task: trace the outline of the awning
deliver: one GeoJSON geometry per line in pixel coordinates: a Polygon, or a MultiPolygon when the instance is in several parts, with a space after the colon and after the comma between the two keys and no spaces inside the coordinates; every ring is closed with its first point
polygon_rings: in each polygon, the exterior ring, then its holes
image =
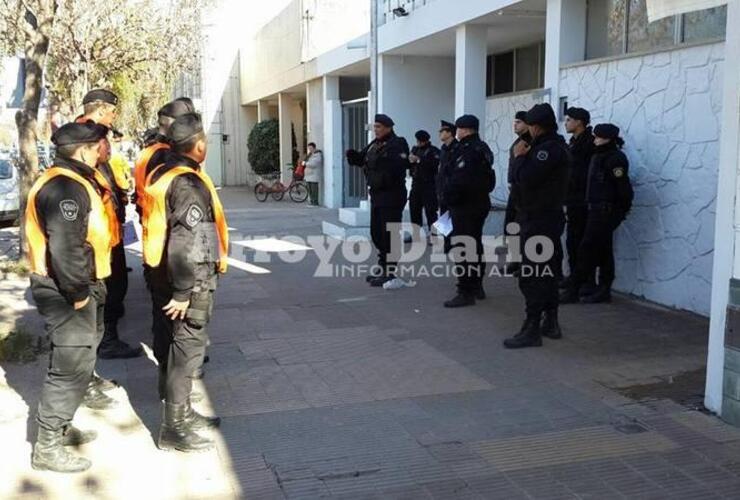
{"type": "Polygon", "coordinates": [[[647,0],[647,10],[649,22],[655,21],[659,19],[679,14],[706,9],[722,5],[727,4],[727,0],[647,0]]]}

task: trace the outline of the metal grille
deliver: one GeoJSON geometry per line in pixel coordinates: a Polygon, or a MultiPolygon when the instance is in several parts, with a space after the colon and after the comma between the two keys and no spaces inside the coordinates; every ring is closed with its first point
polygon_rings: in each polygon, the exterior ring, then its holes
{"type": "MultiPolygon", "coordinates": [[[[343,150],[353,149],[360,150],[368,144],[368,135],[366,129],[366,125],[368,121],[368,102],[367,98],[343,103],[343,150]]],[[[359,206],[361,200],[367,198],[367,187],[364,174],[361,169],[351,165],[344,159],[344,166],[343,207],[354,207],[359,206]]]]}

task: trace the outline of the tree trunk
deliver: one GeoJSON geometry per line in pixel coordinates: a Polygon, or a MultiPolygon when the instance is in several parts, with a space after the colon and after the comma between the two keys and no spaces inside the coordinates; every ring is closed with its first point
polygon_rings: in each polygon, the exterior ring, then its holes
{"type": "Polygon", "coordinates": [[[16,114],[15,118],[19,140],[19,163],[18,167],[20,199],[20,248],[21,258],[26,259],[28,249],[25,239],[25,211],[28,194],[39,172],[39,163],[37,147],[37,137],[38,113],[41,99],[44,67],[49,45],[49,39],[42,27],[46,27],[53,22],[53,12],[51,19],[37,20],[35,16],[27,11],[26,18],[29,25],[26,33],[24,70],[25,76],[24,94],[21,108],[16,114]]]}

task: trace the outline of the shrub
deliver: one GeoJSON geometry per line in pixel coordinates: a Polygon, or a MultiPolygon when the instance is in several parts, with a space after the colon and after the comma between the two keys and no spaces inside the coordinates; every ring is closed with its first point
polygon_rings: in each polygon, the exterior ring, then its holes
{"type": "Polygon", "coordinates": [[[279,130],[277,119],[272,119],[258,123],[252,130],[248,138],[248,159],[254,172],[259,175],[268,175],[280,172],[279,130]]]}

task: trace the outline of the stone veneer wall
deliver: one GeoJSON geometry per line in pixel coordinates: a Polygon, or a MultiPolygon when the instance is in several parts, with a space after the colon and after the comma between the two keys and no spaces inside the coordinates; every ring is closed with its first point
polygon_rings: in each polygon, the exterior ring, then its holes
{"type": "Polygon", "coordinates": [[[593,124],[608,121],[619,126],[626,142],[625,151],[630,161],[630,173],[635,189],[635,199],[632,211],[615,236],[615,249],[617,260],[617,289],[666,305],[709,315],[710,300],[722,89],[723,42],[678,49],[646,55],[568,67],[561,70],[560,95],[567,98],[568,106],[579,106],[590,110],[593,124]]]}
{"type": "Polygon", "coordinates": [[[492,201],[496,204],[505,204],[508,197],[507,177],[509,156],[509,149],[515,138],[512,125],[515,113],[520,110],[527,110],[535,104],[543,101],[541,90],[532,92],[516,93],[487,99],[486,108],[486,119],[483,130],[482,139],[487,142],[494,155],[494,166],[497,178],[497,185],[492,194],[492,201]]]}

